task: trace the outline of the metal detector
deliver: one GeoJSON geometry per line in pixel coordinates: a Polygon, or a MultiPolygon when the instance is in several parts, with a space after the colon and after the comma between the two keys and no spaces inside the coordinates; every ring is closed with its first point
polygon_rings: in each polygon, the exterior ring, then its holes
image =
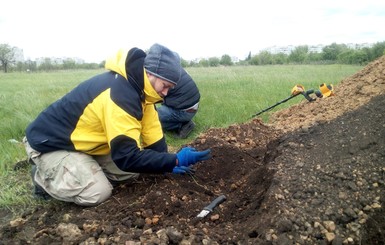
{"type": "Polygon", "coordinates": [[[313,89],[312,89],[305,91],[303,86],[299,84],[298,84],[294,86],[291,92],[291,96],[287,98],[282,100],[271,106],[255,114],[250,118],[252,118],[261,114],[281,104],[286,102],[291,99],[301,94],[302,95],[310,102],[311,102],[317,99],[315,99],[310,97],[309,95],[315,92],[314,91],[313,89]]]}

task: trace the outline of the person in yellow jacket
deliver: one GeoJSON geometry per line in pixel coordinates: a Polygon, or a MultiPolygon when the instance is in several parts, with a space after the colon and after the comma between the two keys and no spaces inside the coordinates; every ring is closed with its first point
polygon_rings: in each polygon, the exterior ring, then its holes
{"type": "Polygon", "coordinates": [[[52,197],[56,199],[85,206],[97,205],[109,198],[112,192],[112,183],[134,179],[138,177],[139,173],[160,173],[171,172],[179,174],[189,172],[192,164],[209,159],[211,150],[197,151],[193,148],[185,147],[175,154],[167,153],[167,147],[155,105],[167,95],[169,89],[173,88],[179,82],[182,68],[178,54],[159,44],[153,44],[147,54],[139,48],[133,48],[129,50],[119,50],[115,56],[107,60],[105,66],[108,71],[93,77],[83,82],[67,94],[42,111],[38,116],[26,129],[26,136],[23,140],[28,156],[32,163],[32,179],[35,186],[34,191],[35,196],[46,198],[52,197]]]}

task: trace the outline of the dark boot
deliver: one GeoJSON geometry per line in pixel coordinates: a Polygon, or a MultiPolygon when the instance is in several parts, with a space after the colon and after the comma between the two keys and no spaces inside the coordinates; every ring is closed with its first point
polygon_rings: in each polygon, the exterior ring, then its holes
{"type": "Polygon", "coordinates": [[[186,123],[182,125],[182,126],[178,133],[178,137],[183,139],[187,138],[190,133],[191,133],[195,126],[195,123],[192,121],[190,121],[186,123]]]}
{"type": "Polygon", "coordinates": [[[36,199],[40,199],[47,200],[51,198],[51,197],[41,186],[37,184],[34,178],[35,177],[36,169],[37,168],[36,165],[32,165],[31,174],[32,181],[34,186],[33,193],[34,198],[36,199]]]}

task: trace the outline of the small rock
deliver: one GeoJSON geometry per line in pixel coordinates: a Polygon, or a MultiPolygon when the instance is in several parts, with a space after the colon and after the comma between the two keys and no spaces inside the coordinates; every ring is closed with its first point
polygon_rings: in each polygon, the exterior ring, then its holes
{"type": "Polygon", "coordinates": [[[159,217],[158,216],[154,216],[152,219],[152,224],[156,225],[156,223],[157,225],[159,221],[159,217]]]}
{"type": "Polygon", "coordinates": [[[145,219],[145,223],[148,225],[152,224],[152,219],[148,217],[146,218],[145,219]]]}
{"type": "Polygon", "coordinates": [[[345,239],[343,243],[346,244],[352,244],[354,241],[355,240],[351,237],[347,237],[349,238],[345,239]]]}
{"type": "Polygon", "coordinates": [[[178,244],[182,241],[183,237],[183,234],[180,232],[173,228],[168,228],[167,227],[166,232],[169,238],[170,242],[170,244],[178,244]]]}
{"type": "Polygon", "coordinates": [[[374,203],[370,206],[374,209],[378,209],[381,208],[381,205],[377,203],[374,203]]]}
{"type": "Polygon", "coordinates": [[[160,240],[161,244],[169,244],[169,238],[167,234],[166,229],[162,229],[158,231],[157,230],[156,234],[160,240]]]}
{"type": "Polygon", "coordinates": [[[314,224],[313,228],[314,227],[315,228],[322,227],[322,226],[319,222],[315,221],[314,224]]]}
{"type": "Polygon", "coordinates": [[[215,215],[211,215],[210,218],[211,221],[215,221],[219,219],[220,218],[219,214],[213,214],[215,215]]]}
{"type": "Polygon", "coordinates": [[[281,194],[275,194],[275,199],[278,200],[283,200],[286,198],[281,194]]]}
{"type": "Polygon", "coordinates": [[[338,197],[343,200],[346,200],[348,198],[348,194],[347,196],[346,192],[339,192],[339,196],[338,197]]]}
{"type": "Polygon", "coordinates": [[[142,212],[142,217],[145,218],[152,217],[153,215],[153,213],[151,209],[148,209],[142,212]]]}
{"type": "Polygon", "coordinates": [[[10,221],[10,226],[13,227],[19,227],[26,223],[27,220],[26,220],[22,218],[17,218],[17,219],[10,221]]]}
{"type": "Polygon", "coordinates": [[[235,190],[239,187],[237,185],[233,183],[233,185],[232,183],[230,187],[233,192],[235,190]]]}
{"type": "Polygon", "coordinates": [[[71,215],[67,213],[63,215],[63,222],[68,223],[71,217],[71,215]]]}
{"type": "Polygon", "coordinates": [[[358,231],[361,227],[361,225],[356,223],[349,223],[348,225],[347,223],[347,228],[352,231],[354,232],[358,231]]]}
{"type": "Polygon", "coordinates": [[[332,221],[324,221],[323,224],[325,228],[326,230],[327,228],[327,231],[331,232],[335,231],[336,227],[335,223],[332,221]]]}
{"type": "Polygon", "coordinates": [[[95,222],[94,222],[90,224],[84,223],[83,226],[82,225],[84,231],[88,233],[90,233],[96,231],[99,227],[99,225],[95,222]]]}
{"type": "Polygon", "coordinates": [[[357,214],[355,213],[353,209],[349,208],[345,208],[347,209],[344,209],[343,213],[344,211],[344,215],[345,213],[349,218],[353,219],[357,218],[357,214]]]}
{"type": "Polygon", "coordinates": [[[151,228],[143,231],[143,235],[149,235],[153,233],[153,231],[151,228]]]}
{"type": "Polygon", "coordinates": [[[361,224],[365,224],[367,220],[364,218],[363,218],[358,221],[360,225],[361,224]]]}
{"type": "Polygon", "coordinates": [[[113,234],[114,232],[114,227],[112,226],[107,226],[104,231],[105,234],[108,235],[108,236],[113,234]]]}
{"type": "Polygon", "coordinates": [[[71,242],[76,241],[78,237],[82,236],[81,235],[81,232],[77,225],[76,225],[72,223],[61,223],[57,226],[56,230],[57,234],[58,234],[62,237],[64,241],[71,242]]]}
{"type": "Polygon", "coordinates": [[[133,224],[134,224],[134,226],[140,229],[141,229],[143,228],[145,224],[145,220],[142,218],[137,218],[133,224]]]}
{"type": "Polygon", "coordinates": [[[335,238],[335,234],[331,232],[327,232],[325,235],[326,240],[329,242],[333,241],[335,238]]]}

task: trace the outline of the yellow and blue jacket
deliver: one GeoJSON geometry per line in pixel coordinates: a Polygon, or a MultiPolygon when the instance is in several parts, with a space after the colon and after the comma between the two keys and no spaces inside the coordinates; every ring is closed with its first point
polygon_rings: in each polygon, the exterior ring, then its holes
{"type": "Polygon", "coordinates": [[[162,99],[153,88],[149,81],[143,68],[143,64],[146,54],[138,48],[134,48],[128,51],[121,50],[113,57],[106,60],[105,67],[108,71],[83,82],[63,97],[52,104],[42,112],[38,116],[26,129],[26,136],[31,147],[40,152],[44,153],[59,150],[79,151],[92,155],[102,155],[111,154],[113,161],[122,171],[137,172],[171,172],[176,164],[176,155],[167,153],[167,147],[155,106],[162,99]]]}

